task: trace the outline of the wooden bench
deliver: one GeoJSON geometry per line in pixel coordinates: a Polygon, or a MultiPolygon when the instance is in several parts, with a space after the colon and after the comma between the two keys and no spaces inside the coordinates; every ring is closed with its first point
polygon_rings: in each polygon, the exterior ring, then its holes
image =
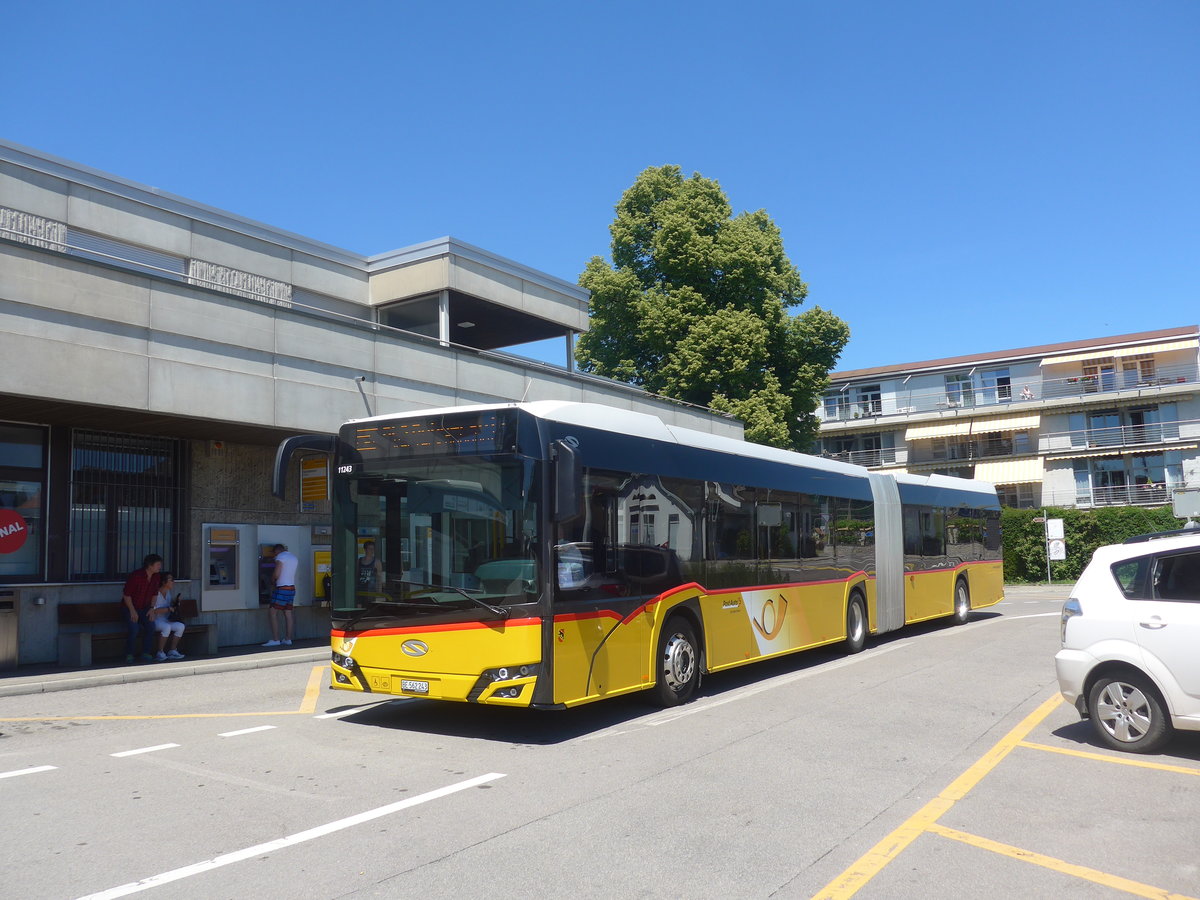
{"type": "MultiPolygon", "coordinates": [[[[120,601],[63,603],[58,606],[58,661],[61,666],[84,667],[92,665],[94,661],[120,659],[124,658],[128,618],[127,609],[120,601]]],[[[183,598],[180,602],[180,611],[187,625],[179,646],[184,654],[215,655],[218,651],[216,624],[199,624],[192,621],[199,613],[195,599],[183,598]]]]}

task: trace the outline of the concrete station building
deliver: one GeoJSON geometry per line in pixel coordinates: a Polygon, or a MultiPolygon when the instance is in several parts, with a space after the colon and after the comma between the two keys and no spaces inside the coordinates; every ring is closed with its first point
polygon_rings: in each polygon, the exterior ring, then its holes
{"type": "Polygon", "coordinates": [[[1177,490],[1200,488],[1200,329],[1193,325],[1115,336],[832,373],[821,411],[820,453],[880,470],[972,477],[996,483],[1003,504],[1013,507],[1051,506],[1085,508],[1112,505],[1165,506],[1177,490]]]}
{"type": "MultiPolygon", "coordinates": [[[[119,600],[123,579],[150,551],[161,554],[201,611],[197,622],[216,626],[219,645],[246,645],[268,637],[261,597],[261,547],[285,542],[303,561],[297,599],[297,636],[325,634],[321,561],[330,508],[319,489],[301,497],[298,460],[286,503],[271,496],[268,476],[279,440],[297,433],[334,433],[343,421],[368,415],[483,402],[556,399],[595,402],[645,412],[687,427],[740,438],[740,422],[571,370],[572,338],[588,328],[588,294],[576,285],[449,237],[370,257],[340,249],[14,144],[0,142],[0,600],[0,669],[22,663],[77,662],[78,637],[58,623],[57,607],[65,603],[119,600]],[[556,366],[504,352],[504,347],[561,337],[564,365],[556,366]]],[[[323,476],[319,457],[308,471],[318,485],[323,476]]]]}

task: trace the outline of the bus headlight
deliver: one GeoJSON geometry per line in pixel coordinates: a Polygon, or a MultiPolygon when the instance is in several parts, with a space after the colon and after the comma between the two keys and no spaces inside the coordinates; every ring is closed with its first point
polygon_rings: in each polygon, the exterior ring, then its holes
{"type": "Polygon", "coordinates": [[[521,696],[528,681],[541,675],[542,667],[540,663],[505,666],[484,670],[467,696],[469,702],[477,702],[486,692],[489,697],[515,699],[521,696]],[[504,681],[513,681],[519,679],[524,683],[500,687],[504,681]]]}
{"type": "Polygon", "coordinates": [[[507,666],[486,670],[481,674],[484,680],[496,682],[539,675],[541,668],[540,664],[525,664],[518,666],[507,666]]]}

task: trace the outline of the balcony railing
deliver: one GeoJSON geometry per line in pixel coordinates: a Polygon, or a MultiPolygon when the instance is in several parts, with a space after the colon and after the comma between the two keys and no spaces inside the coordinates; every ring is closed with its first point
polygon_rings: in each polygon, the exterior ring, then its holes
{"type": "Polygon", "coordinates": [[[1118,372],[1092,376],[1081,375],[1018,381],[1011,385],[967,388],[958,386],[898,392],[884,397],[859,400],[853,398],[853,386],[833,403],[828,402],[817,412],[822,422],[842,422],[891,416],[962,409],[987,409],[999,411],[1009,407],[1029,409],[1027,404],[1048,400],[1090,397],[1105,394],[1136,396],[1143,394],[1157,394],[1163,386],[1200,383],[1200,368],[1195,364],[1159,367],[1152,378],[1142,378],[1135,373],[1118,372]]]}
{"type": "Polygon", "coordinates": [[[1022,449],[1014,449],[1010,444],[994,445],[984,441],[964,441],[945,449],[939,449],[936,453],[928,442],[915,442],[909,449],[909,462],[916,464],[945,463],[953,466],[984,459],[993,460],[999,458],[1018,456],[1029,456],[1033,451],[1027,447],[1022,449]]]}
{"type": "Polygon", "coordinates": [[[1129,447],[1133,453],[1138,445],[1165,444],[1180,440],[1200,438],[1200,419],[1189,419],[1155,423],[1116,426],[1043,434],[1040,439],[1040,451],[1052,453],[1066,450],[1120,447],[1129,447]]]}
{"type": "Polygon", "coordinates": [[[824,453],[824,457],[867,467],[873,467],[889,465],[903,465],[909,460],[906,450],[883,449],[845,451],[833,453],[824,453]]]}
{"type": "Polygon", "coordinates": [[[1144,483],[1146,484],[1102,487],[1053,492],[1043,491],[1041,503],[1048,506],[1087,508],[1105,506],[1163,506],[1170,503],[1173,491],[1183,485],[1171,485],[1164,483],[1144,483]]]}

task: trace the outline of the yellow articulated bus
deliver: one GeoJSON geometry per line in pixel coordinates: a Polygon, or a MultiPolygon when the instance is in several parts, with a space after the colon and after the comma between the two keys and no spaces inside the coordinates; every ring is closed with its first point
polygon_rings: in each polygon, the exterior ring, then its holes
{"type": "Polygon", "coordinates": [[[888,474],[665,424],[654,416],[589,404],[548,401],[425,411],[349,422],[336,438],[303,436],[284,441],[276,457],[275,490],[281,497],[291,455],[301,447],[333,453],[332,687],[344,690],[522,707],[563,708],[637,691],[652,691],[665,706],[688,701],[704,674],[833,643],[859,652],[869,636],[941,616],[965,623],[970,611],[1002,600],[999,506],[991,484],[935,475],[888,474]]]}

